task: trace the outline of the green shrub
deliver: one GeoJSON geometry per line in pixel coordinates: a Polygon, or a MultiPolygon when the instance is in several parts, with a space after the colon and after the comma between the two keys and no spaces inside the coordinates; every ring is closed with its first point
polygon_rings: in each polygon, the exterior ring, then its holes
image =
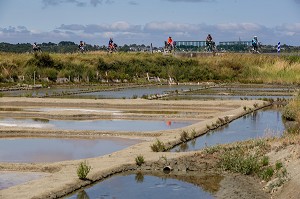
{"type": "Polygon", "coordinates": [[[269,165],[269,157],[265,156],[263,156],[263,159],[262,157],[261,162],[262,166],[266,166],[269,165]]]}
{"type": "Polygon", "coordinates": [[[180,135],[180,139],[182,142],[186,142],[189,138],[188,133],[187,131],[182,131],[182,133],[180,135]]]}
{"type": "Polygon", "coordinates": [[[274,169],[272,167],[268,167],[264,169],[263,169],[260,174],[259,176],[264,180],[269,181],[272,177],[274,173],[274,169]]]}
{"type": "Polygon", "coordinates": [[[282,117],[289,121],[295,121],[296,117],[296,113],[293,107],[288,105],[284,108],[282,115],[282,117]]]}
{"type": "Polygon", "coordinates": [[[277,171],[281,169],[283,167],[283,163],[281,162],[276,162],[275,167],[275,168],[277,171]]]}
{"type": "Polygon", "coordinates": [[[195,138],[197,133],[195,129],[192,129],[191,134],[191,138],[195,138]]]}
{"type": "Polygon", "coordinates": [[[139,166],[141,166],[145,161],[144,162],[144,157],[142,155],[138,155],[135,159],[136,164],[139,166]]]}
{"type": "Polygon", "coordinates": [[[150,146],[153,152],[162,152],[166,150],[165,147],[164,143],[157,139],[155,143],[154,144],[150,146]]]}
{"type": "Polygon", "coordinates": [[[85,180],[87,176],[91,169],[91,166],[88,165],[87,161],[84,161],[83,163],[82,161],[77,169],[77,174],[79,178],[79,179],[84,180],[85,180]]]}
{"type": "Polygon", "coordinates": [[[212,154],[221,150],[221,146],[220,145],[216,145],[218,146],[207,147],[203,150],[208,154],[212,154]]]}
{"type": "Polygon", "coordinates": [[[221,156],[220,161],[220,167],[224,170],[228,170],[233,172],[240,173],[245,175],[249,175],[258,171],[259,168],[258,159],[256,156],[243,154],[240,150],[236,150],[232,151],[233,150],[227,150],[229,151],[225,151],[221,156]]]}
{"type": "Polygon", "coordinates": [[[48,77],[50,81],[56,81],[58,73],[58,71],[56,69],[52,68],[46,68],[41,71],[41,75],[45,77],[48,77]]]}
{"type": "Polygon", "coordinates": [[[51,68],[55,66],[55,63],[51,56],[47,53],[43,53],[39,54],[35,53],[37,54],[34,54],[33,58],[29,59],[26,64],[28,66],[35,66],[39,68],[51,68]]]}

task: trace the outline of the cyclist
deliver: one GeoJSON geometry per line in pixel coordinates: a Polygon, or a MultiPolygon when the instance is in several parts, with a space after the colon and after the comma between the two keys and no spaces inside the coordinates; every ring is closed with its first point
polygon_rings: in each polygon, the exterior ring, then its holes
{"type": "Polygon", "coordinates": [[[258,51],[258,40],[257,36],[254,36],[252,40],[252,44],[253,48],[254,51],[258,51]]]}
{"type": "Polygon", "coordinates": [[[82,41],[81,40],[78,46],[80,52],[84,52],[84,42],[82,41]]]}
{"type": "Polygon", "coordinates": [[[170,35],[167,41],[167,45],[170,45],[173,49],[173,40],[171,36],[170,35]]]}

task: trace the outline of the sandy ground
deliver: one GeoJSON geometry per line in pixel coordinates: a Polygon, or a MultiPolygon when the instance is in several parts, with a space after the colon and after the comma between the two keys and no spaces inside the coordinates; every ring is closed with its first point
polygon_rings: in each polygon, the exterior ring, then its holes
{"type": "MultiPolygon", "coordinates": [[[[207,125],[214,123],[220,118],[228,117],[231,121],[247,113],[244,108],[254,110],[257,104],[259,108],[265,106],[266,102],[252,100],[252,101],[241,100],[231,101],[152,101],[139,99],[129,100],[125,99],[107,100],[54,99],[6,98],[0,98],[0,108],[42,108],[46,107],[65,108],[70,108],[70,110],[64,111],[58,110],[54,111],[40,112],[19,110],[13,111],[0,111],[0,115],[5,116],[56,118],[66,119],[79,118],[128,118],[151,119],[155,118],[166,119],[188,120],[192,119],[200,121],[199,122],[185,128],[173,130],[159,131],[145,134],[141,133],[125,132],[77,131],[55,131],[47,129],[43,130],[4,127],[0,127],[0,137],[4,138],[11,137],[82,137],[86,136],[90,137],[113,136],[128,138],[141,138],[145,141],[118,152],[99,157],[91,158],[87,160],[92,169],[88,176],[89,181],[83,181],[78,179],[76,172],[78,165],[84,160],[79,160],[50,163],[12,164],[13,163],[0,163],[0,171],[37,172],[44,172],[47,176],[5,189],[0,191],[0,198],[8,199],[15,198],[58,198],[81,188],[98,180],[102,180],[111,175],[128,170],[136,170],[135,159],[139,154],[146,158],[146,162],[155,162],[159,160],[162,155],[169,159],[176,159],[184,157],[188,157],[201,152],[171,153],[156,153],[151,151],[150,146],[157,139],[165,143],[168,148],[180,143],[180,135],[183,130],[188,131],[196,130],[196,137],[207,132],[207,125]],[[116,116],[111,113],[98,111],[99,112],[82,111],[74,110],[74,108],[100,110],[118,110],[124,112],[116,116]],[[154,110],[156,113],[149,113],[154,110]],[[167,115],[164,113],[170,111],[167,115]]],[[[286,182],[281,188],[269,193],[263,190],[266,183],[260,183],[255,179],[239,175],[227,174],[220,184],[221,186],[215,197],[219,198],[299,198],[299,175],[300,171],[299,162],[299,146],[293,145],[292,147],[274,151],[271,155],[274,161],[279,159],[284,161],[291,177],[290,181],[286,182]]]]}

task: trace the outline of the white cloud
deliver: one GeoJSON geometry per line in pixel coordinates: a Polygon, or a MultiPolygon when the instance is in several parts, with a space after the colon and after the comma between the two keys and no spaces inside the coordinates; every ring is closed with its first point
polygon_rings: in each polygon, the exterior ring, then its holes
{"type": "Polygon", "coordinates": [[[82,25],[76,24],[66,25],[64,24],[57,28],[57,29],[62,30],[74,31],[78,31],[86,33],[94,34],[95,33],[111,31],[114,32],[133,31],[141,31],[141,26],[137,25],[132,25],[128,23],[123,21],[118,21],[120,22],[115,22],[111,24],[96,24],[82,25]]]}
{"type": "Polygon", "coordinates": [[[151,22],[144,25],[136,25],[123,21],[119,21],[111,24],[92,24],[88,25],[72,24],[63,24],[52,31],[46,32],[42,32],[35,30],[30,30],[24,26],[0,28],[1,41],[13,43],[23,43],[36,41],[39,42],[48,42],[73,41],[75,42],[83,40],[91,44],[106,44],[109,37],[113,37],[116,42],[121,45],[124,44],[135,43],[140,44],[142,43],[147,44],[152,43],[157,46],[162,46],[168,35],[171,36],[176,40],[205,40],[207,34],[210,33],[216,42],[223,41],[233,40],[237,41],[240,37],[243,40],[251,40],[253,35],[257,35],[263,44],[273,44],[279,41],[291,45],[300,45],[299,36],[300,38],[300,23],[284,24],[271,28],[263,26],[259,24],[251,23],[226,23],[213,25],[199,24],[190,24],[166,22],[151,22]]]}
{"type": "Polygon", "coordinates": [[[186,3],[186,2],[190,3],[194,3],[209,2],[213,2],[216,0],[165,0],[163,1],[176,2],[182,2],[186,3]]]}
{"type": "Polygon", "coordinates": [[[216,27],[218,30],[223,31],[231,31],[229,32],[238,31],[259,31],[263,29],[264,28],[260,25],[253,23],[224,23],[222,24],[217,24],[216,27]]]}
{"type": "Polygon", "coordinates": [[[99,5],[107,4],[111,4],[115,2],[112,0],[89,0],[89,2],[88,2],[85,0],[42,0],[42,3],[44,7],[53,6],[59,6],[61,4],[70,3],[68,4],[73,4],[79,7],[83,7],[89,5],[91,5],[95,7],[99,5]]]}
{"type": "Polygon", "coordinates": [[[170,22],[150,22],[152,23],[147,23],[144,28],[145,31],[156,31],[173,32],[179,32],[194,31],[199,30],[198,25],[187,24],[183,24],[170,22]]]}

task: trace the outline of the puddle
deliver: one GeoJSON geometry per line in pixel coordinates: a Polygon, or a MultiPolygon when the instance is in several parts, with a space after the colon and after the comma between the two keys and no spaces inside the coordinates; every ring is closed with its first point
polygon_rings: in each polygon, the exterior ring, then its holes
{"type": "Polygon", "coordinates": [[[215,130],[211,131],[206,134],[186,143],[180,145],[172,149],[171,152],[178,152],[193,151],[202,149],[208,146],[214,146],[218,144],[232,143],[233,142],[240,141],[267,136],[281,136],[285,128],[282,119],[282,115],[279,109],[266,109],[255,112],[247,115],[232,122],[227,125],[215,130]]]}
{"type": "Polygon", "coordinates": [[[82,159],[106,155],[126,148],[130,146],[134,145],[140,142],[140,140],[129,139],[115,138],[91,139],[58,139],[30,138],[26,139],[22,138],[18,138],[16,139],[0,139],[0,162],[28,163],[35,162],[52,162],[70,160],[82,159]]]}
{"type": "Polygon", "coordinates": [[[4,171],[0,171],[0,190],[4,189],[21,184],[34,180],[47,176],[48,175],[44,173],[34,172],[18,172],[4,171]]]}
{"type": "Polygon", "coordinates": [[[193,198],[210,199],[214,198],[213,194],[218,188],[219,184],[222,179],[220,176],[201,176],[185,174],[181,176],[161,175],[156,175],[138,173],[134,174],[122,174],[114,176],[83,190],[77,192],[71,196],[65,197],[65,199],[69,199],[106,198],[138,199],[145,198],[153,199],[154,198],[169,198],[176,199],[189,198],[193,198]],[[213,185],[218,187],[217,188],[208,186],[213,185]],[[208,183],[208,181],[214,181],[214,183],[208,183]]]}
{"type": "Polygon", "coordinates": [[[46,129],[69,130],[87,130],[110,131],[120,131],[141,132],[145,132],[165,130],[174,129],[185,127],[195,123],[195,121],[168,121],[146,120],[76,120],[58,120],[36,119],[25,119],[19,118],[21,119],[9,118],[0,118],[0,126],[9,127],[17,127],[46,129]]]}

